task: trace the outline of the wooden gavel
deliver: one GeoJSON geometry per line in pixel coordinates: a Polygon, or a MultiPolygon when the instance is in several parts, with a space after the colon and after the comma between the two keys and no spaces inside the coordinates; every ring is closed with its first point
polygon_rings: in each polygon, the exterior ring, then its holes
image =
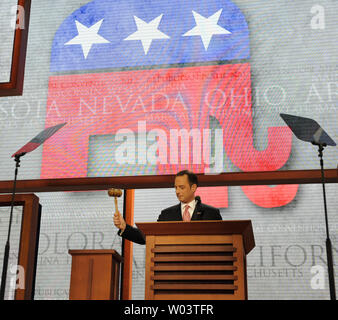
{"type": "Polygon", "coordinates": [[[122,190],[120,189],[115,189],[113,188],[108,190],[108,194],[110,197],[114,197],[115,205],[115,211],[118,212],[117,197],[121,197],[122,195],[122,190]]]}

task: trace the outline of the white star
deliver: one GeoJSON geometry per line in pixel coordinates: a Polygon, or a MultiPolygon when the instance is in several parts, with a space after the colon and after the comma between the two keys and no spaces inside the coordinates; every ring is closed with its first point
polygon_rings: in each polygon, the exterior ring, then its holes
{"type": "Polygon", "coordinates": [[[78,32],[78,35],[66,43],[64,44],[67,45],[81,45],[85,59],[86,59],[91,49],[93,44],[109,43],[110,42],[101,36],[97,34],[103,21],[103,19],[88,28],[76,20],[75,21],[78,32]]]}
{"type": "Polygon", "coordinates": [[[159,24],[162,18],[163,14],[160,15],[148,23],[135,16],[134,17],[135,22],[137,27],[137,31],[130,35],[126,38],[123,40],[140,40],[142,43],[143,49],[145,53],[146,54],[147,54],[152,42],[152,40],[157,39],[166,39],[170,38],[170,37],[159,30],[158,29],[159,24]]]}
{"type": "Polygon", "coordinates": [[[210,42],[213,35],[227,34],[231,34],[231,32],[225,29],[217,24],[223,9],[221,9],[215,13],[208,18],[206,18],[194,11],[192,11],[193,13],[196,24],[197,25],[182,36],[201,36],[201,37],[205,50],[207,50],[210,42]]]}

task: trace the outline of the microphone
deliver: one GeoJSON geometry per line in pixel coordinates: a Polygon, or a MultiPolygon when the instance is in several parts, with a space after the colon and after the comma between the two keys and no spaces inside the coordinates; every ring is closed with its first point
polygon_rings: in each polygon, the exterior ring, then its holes
{"type": "Polygon", "coordinates": [[[200,205],[201,205],[201,200],[200,196],[196,196],[195,199],[197,201],[196,206],[197,206],[196,211],[197,211],[196,214],[199,215],[203,214],[204,210],[202,209],[200,205]]]}

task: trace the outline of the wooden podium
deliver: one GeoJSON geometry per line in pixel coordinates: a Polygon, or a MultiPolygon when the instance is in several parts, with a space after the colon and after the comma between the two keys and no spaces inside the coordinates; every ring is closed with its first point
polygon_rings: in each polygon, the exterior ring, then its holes
{"type": "Polygon", "coordinates": [[[145,300],[196,300],[200,299],[209,300],[242,300],[247,299],[246,256],[255,246],[251,220],[231,221],[205,221],[137,223],[136,224],[146,237],[145,300]]]}
{"type": "Polygon", "coordinates": [[[72,256],[72,263],[70,287],[69,300],[115,300],[119,299],[119,292],[120,262],[122,261],[122,257],[114,250],[69,250],[69,252],[72,256]]]}

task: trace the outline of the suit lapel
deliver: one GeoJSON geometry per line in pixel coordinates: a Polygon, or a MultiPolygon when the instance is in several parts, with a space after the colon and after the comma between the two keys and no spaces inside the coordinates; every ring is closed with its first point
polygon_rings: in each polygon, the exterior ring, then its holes
{"type": "Polygon", "coordinates": [[[179,203],[176,207],[174,211],[173,210],[174,217],[173,217],[174,219],[172,220],[177,221],[183,221],[182,216],[181,208],[181,204],[179,203]]]}
{"type": "Polygon", "coordinates": [[[193,214],[191,218],[191,220],[202,220],[202,207],[200,202],[198,202],[195,207],[193,214]]]}

